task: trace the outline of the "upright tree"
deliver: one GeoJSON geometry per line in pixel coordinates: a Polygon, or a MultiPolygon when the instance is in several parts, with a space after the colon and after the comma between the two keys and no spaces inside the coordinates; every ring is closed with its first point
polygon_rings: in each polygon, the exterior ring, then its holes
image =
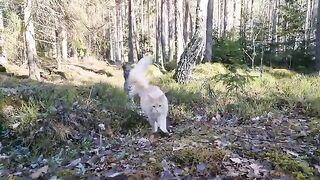
{"type": "Polygon", "coordinates": [[[4,30],[4,24],[3,13],[3,9],[1,6],[0,13],[0,66],[3,63],[7,62],[7,59],[4,47],[5,41],[4,43],[4,38],[3,34],[4,30]]]}
{"type": "Polygon", "coordinates": [[[160,30],[161,39],[162,57],[163,61],[167,62],[169,58],[169,32],[168,11],[168,7],[166,1],[167,0],[161,0],[161,7],[160,5],[161,13],[161,32],[160,30]]]}
{"type": "Polygon", "coordinates": [[[316,32],[316,68],[320,76],[320,3],[318,3],[317,12],[317,17],[316,32]]]}
{"type": "Polygon", "coordinates": [[[133,32],[132,15],[132,0],[128,0],[128,26],[129,30],[128,37],[128,45],[129,49],[128,56],[128,60],[130,63],[134,63],[133,45],[133,32]]]}
{"type": "Polygon", "coordinates": [[[195,62],[200,61],[204,58],[203,57],[205,47],[206,25],[207,8],[208,4],[208,0],[197,0],[196,18],[195,31],[192,37],[192,38],[185,49],[178,64],[177,68],[174,75],[175,78],[178,83],[186,83],[190,80],[191,74],[191,69],[195,62]]]}
{"type": "Polygon", "coordinates": [[[182,30],[182,16],[183,4],[183,0],[175,0],[174,2],[175,8],[174,6],[175,22],[175,35],[174,33],[175,41],[175,49],[174,60],[178,63],[179,60],[181,55],[183,52],[183,46],[184,46],[182,30]]]}
{"type": "Polygon", "coordinates": [[[208,0],[207,12],[206,27],[206,42],[205,49],[204,62],[210,62],[212,59],[212,55],[213,37],[213,0],[208,0]]]}
{"type": "Polygon", "coordinates": [[[36,45],[34,29],[32,13],[33,7],[32,9],[33,3],[33,1],[31,0],[26,0],[24,10],[24,20],[25,32],[24,30],[25,36],[26,53],[27,57],[29,70],[29,77],[34,80],[41,80],[40,76],[40,72],[37,63],[37,56],[36,45]]]}
{"type": "Polygon", "coordinates": [[[61,30],[61,44],[62,52],[61,50],[62,54],[62,59],[63,61],[67,61],[68,55],[68,47],[67,34],[67,30],[65,25],[62,25],[61,30]]]}

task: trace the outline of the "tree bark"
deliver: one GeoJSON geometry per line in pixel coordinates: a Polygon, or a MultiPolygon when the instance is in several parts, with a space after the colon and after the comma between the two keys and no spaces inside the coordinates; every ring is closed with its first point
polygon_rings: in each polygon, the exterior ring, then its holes
{"type": "Polygon", "coordinates": [[[307,9],[305,23],[305,31],[304,38],[305,44],[305,48],[307,48],[307,44],[308,44],[310,39],[309,32],[310,22],[311,6],[311,2],[310,0],[306,0],[306,3],[307,9]]]}
{"type": "Polygon", "coordinates": [[[115,21],[116,27],[115,33],[116,41],[115,56],[116,54],[115,62],[118,64],[122,63],[122,36],[122,30],[121,13],[121,0],[115,0],[116,7],[115,10],[115,21]]]}
{"type": "Polygon", "coordinates": [[[160,49],[161,43],[161,12],[160,8],[161,4],[161,1],[157,0],[155,0],[156,8],[156,24],[155,28],[156,38],[155,44],[156,50],[155,49],[156,55],[156,61],[157,63],[162,65],[163,68],[163,61],[160,54],[161,47],[160,49]]]}
{"type": "Polygon", "coordinates": [[[137,31],[136,18],[134,7],[133,1],[132,3],[132,11],[133,27],[133,40],[135,45],[136,55],[137,53],[138,62],[143,56],[143,52],[141,50],[139,39],[139,32],[137,31]]]}
{"type": "Polygon", "coordinates": [[[173,24],[171,10],[171,5],[170,0],[167,0],[167,12],[168,32],[167,34],[168,38],[167,36],[168,43],[167,41],[168,45],[168,57],[167,62],[170,62],[172,60],[174,52],[173,54],[173,33],[174,35],[173,30],[173,26],[172,28],[173,24]]]}
{"type": "Polygon", "coordinates": [[[145,30],[144,15],[144,0],[140,0],[141,10],[141,30],[142,38],[144,35],[145,30]]]}
{"type": "Polygon", "coordinates": [[[169,38],[168,34],[169,29],[168,24],[168,10],[166,6],[166,0],[161,0],[161,34],[161,42],[162,54],[162,58],[164,62],[168,62],[169,56],[168,51],[169,53],[169,43],[168,45],[169,39],[167,38],[169,38]]]}
{"type": "Polygon", "coordinates": [[[190,14],[189,9],[189,2],[188,0],[184,0],[184,17],[183,28],[183,32],[184,44],[187,44],[189,41],[189,15],[190,14]]]}
{"type": "Polygon", "coordinates": [[[29,71],[29,76],[31,79],[40,81],[41,80],[40,76],[40,72],[37,63],[37,55],[35,37],[34,28],[32,14],[32,4],[33,4],[32,0],[26,0],[26,4],[24,10],[24,19],[26,42],[26,51],[28,63],[29,71]]]}
{"type": "Polygon", "coordinates": [[[196,62],[203,59],[204,49],[205,45],[206,27],[206,18],[207,12],[208,0],[197,0],[196,20],[195,31],[195,32],[191,40],[188,44],[187,48],[185,48],[185,49],[178,64],[178,66],[175,72],[174,77],[178,83],[186,83],[190,81],[191,75],[191,69],[195,62],[196,62]]]}
{"type": "Polygon", "coordinates": [[[132,0],[128,0],[128,25],[129,29],[128,38],[128,48],[129,46],[128,59],[129,63],[134,63],[133,45],[133,33],[132,16],[132,0]]]}
{"type": "Polygon", "coordinates": [[[317,70],[320,76],[320,3],[318,3],[317,12],[317,17],[316,32],[316,70],[317,70]]]}
{"type": "Polygon", "coordinates": [[[183,52],[183,46],[184,46],[182,30],[182,14],[183,4],[183,0],[175,0],[175,52],[174,59],[176,63],[178,63],[181,55],[183,52]]]}
{"type": "Polygon", "coordinates": [[[1,7],[0,12],[0,65],[2,65],[6,63],[7,63],[7,58],[6,53],[4,47],[5,44],[3,34],[2,32],[4,31],[4,23],[3,14],[3,10],[1,7]]]}
{"type": "Polygon", "coordinates": [[[206,44],[205,49],[204,62],[211,62],[212,60],[212,56],[213,38],[213,0],[208,0],[207,12],[206,29],[206,44]]]}
{"type": "Polygon", "coordinates": [[[224,4],[223,9],[223,36],[227,35],[226,34],[227,24],[227,0],[224,0],[223,6],[224,4]]]}
{"type": "Polygon", "coordinates": [[[67,61],[68,55],[67,37],[67,31],[65,26],[63,25],[62,24],[61,33],[61,44],[62,52],[61,50],[62,54],[62,59],[65,63],[67,61]]]}

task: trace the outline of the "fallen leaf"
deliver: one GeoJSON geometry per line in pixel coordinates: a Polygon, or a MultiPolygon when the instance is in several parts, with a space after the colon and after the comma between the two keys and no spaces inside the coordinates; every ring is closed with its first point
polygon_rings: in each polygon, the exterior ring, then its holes
{"type": "Polygon", "coordinates": [[[315,165],[315,168],[320,175],[320,166],[319,165],[315,165]]]}
{"type": "Polygon", "coordinates": [[[31,178],[33,179],[37,179],[42,176],[48,172],[48,165],[45,166],[39,169],[30,175],[31,178]]]}
{"type": "Polygon", "coordinates": [[[238,158],[230,158],[231,161],[238,164],[242,163],[242,161],[238,158]]]}
{"type": "Polygon", "coordinates": [[[286,153],[293,156],[298,157],[299,155],[299,154],[289,150],[285,149],[286,153]]]}
{"type": "Polygon", "coordinates": [[[255,176],[259,176],[260,172],[260,167],[262,167],[257,164],[254,163],[249,166],[252,168],[252,169],[255,176]]]}
{"type": "Polygon", "coordinates": [[[78,165],[81,161],[81,158],[77,158],[79,159],[74,160],[69,164],[65,167],[74,167],[78,165]]]}

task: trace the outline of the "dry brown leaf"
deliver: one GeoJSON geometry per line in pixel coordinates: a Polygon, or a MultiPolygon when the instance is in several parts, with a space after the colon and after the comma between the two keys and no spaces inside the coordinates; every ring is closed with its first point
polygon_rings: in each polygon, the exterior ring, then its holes
{"type": "Polygon", "coordinates": [[[37,179],[48,172],[48,165],[45,166],[39,169],[35,172],[30,175],[31,178],[33,179],[37,179]]]}

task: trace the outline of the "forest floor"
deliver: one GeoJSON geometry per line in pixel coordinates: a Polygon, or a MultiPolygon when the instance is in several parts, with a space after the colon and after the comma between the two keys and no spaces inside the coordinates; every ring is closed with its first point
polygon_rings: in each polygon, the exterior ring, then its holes
{"type": "Polygon", "coordinates": [[[152,134],[151,129],[143,116],[130,108],[130,103],[122,89],[123,80],[121,67],[107,65],[103,62],[88,60],[84,62],[64,64],[61,71],[49,69],[43,72],[44,82],[36,82],[21,78],[27,71],[12,65],[7,67],[9,72],[15,73],[14,77],[0,76],[0,179],[172,179],[192,179],[198,177],[216,179],[320,179],[320,78],[297,74],[291,71],[280,69],[269,70],[263,73],[239,69],[235,72],[229,70],[220,64],[206,64],[196,67],[193,73],[193,81],[186,85],[176,84],[172,78],[172,71],[160,76],[160,72],[153,68],[148,75],[153,78],[152,82],[158,85],[165,91],[170,103],[169,120],[171,135],[152,134]]]}

